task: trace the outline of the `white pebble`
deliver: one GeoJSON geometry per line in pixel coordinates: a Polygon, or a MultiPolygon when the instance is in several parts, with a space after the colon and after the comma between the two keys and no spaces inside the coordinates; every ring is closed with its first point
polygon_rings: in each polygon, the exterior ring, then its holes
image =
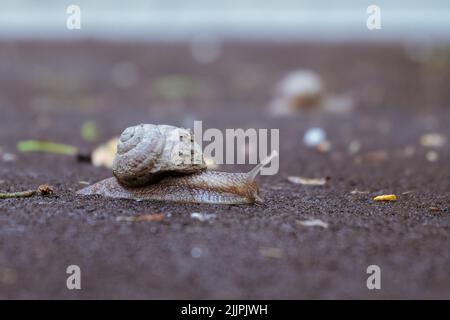
{"type": "Polygon", "coordinates": [[[430,162],[436,162],[438,160],[439,156],[437,152],[433,151],[430,151],[426,153],[426,159],[430,162]]]}
{"type": "Polygon", "coordinates": [[[199,258],[201,257],[203,253],[201,248],[197,247],[193,247],[191,250],[191,256],[194,258],[199,258]]]}
{"type": "Polygon", "coordinates": [[[205,221],[209,221],[214,219],[215,217],[216,219],[216,214],[203,213],[193,212],[195,213],[191,213],[191,218],[194,219],[204,222],[205,221]]]}
{"type": "Polygon", "coordinates": [[[2,157],[3,161],[7,162],[11,162],[16,160],[16,158],[17,158],[15,154],[9,153],[4,153],[2,157]]]}
{"type": "Polygon", "coordinates": [[[312,147],[316,146],[322,143],[326,140],[326,134],[324,130],[320,128],[316,127],[308,130],[305,134],[303,138],[305,145],[312,147]]]}

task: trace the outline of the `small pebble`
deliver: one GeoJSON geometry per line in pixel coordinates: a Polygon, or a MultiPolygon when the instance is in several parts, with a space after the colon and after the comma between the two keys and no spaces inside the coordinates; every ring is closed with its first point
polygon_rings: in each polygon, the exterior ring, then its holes
{"type": "Polygon", "coordinates": [[[15,154],[9,153],[4,153],[2,156],[3,161],[8,162],[12,162],[16,160],[17,158],[15,154]]]}
{"type": "Polygon", "coordinates": [[[426,159],[430,162],[436,162],[438,160],[439,156],[437,152],[435,151],[430,151],[426,153],[426,159]]]}
{"type": "Polygon", "coordinates": [[[303,142],[308,146],[310,147],[314,147],[326,141],[326,134],[324,130],[320,128],[316,127],[314,128],[308,129],[303,138],[303,142]]]}
{"type": "Polygon", "coordinates": [[[197,247],[193,247],[191,250],[191,256],[194,258],[200,258],[202,256],[203,252],[201,248],[197,247]]]}
{"type": "Polygon", "coordinates": [[[355,154],[359,152],[361,148],[361,144],[358,140],[355,140],[351,141],[348,147],[348,152],[351,154],[355,154]]]}
{"type": "Polygon", "coordinates": [[[217,215],[215,214],[203,213],[193,212],[195,213],[191,213],[191,218],[197,220],[204,222],[205,221],[210,221],[216,218],[217,215]]]}

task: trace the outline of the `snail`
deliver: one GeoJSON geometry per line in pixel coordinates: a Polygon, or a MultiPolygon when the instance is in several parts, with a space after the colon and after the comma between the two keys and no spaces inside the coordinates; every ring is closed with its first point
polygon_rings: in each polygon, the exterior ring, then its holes
{"type": "Polygon", "coordinates": [[[117,148],[117,153],[113,162],[113,171],[114,177],[108,178],[78,191],[78,195],[100,195],[111,198],[118,198],[138,200],[155,200],[188,203],[237,204],[245,204],[262,203],[263,201],[259,195],[259,190],[255,180],[262,167],[268,164],[277,154],[276,150],[248,173],[231,173],[208,170],[203,159],[200,146],[194,142],[190,130],[167,125],[142,124],[128,128],[121,134],[117,148]]]}

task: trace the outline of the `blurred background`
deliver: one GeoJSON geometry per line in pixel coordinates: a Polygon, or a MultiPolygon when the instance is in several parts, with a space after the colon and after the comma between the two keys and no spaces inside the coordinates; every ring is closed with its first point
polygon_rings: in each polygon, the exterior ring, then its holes
{"type": "MultiPolygon", "coordinates": [[[[55,188],[56,197],[43,198],[9,199],[0,201],[0,298],[25,298],[218,298],[440,298],[449,296],[448,208],[450,172],[450,89],[450,1],[384,0],[303,1],[299,0],[151,0],[118,1],[108,0],[2,0],[0,10],[0,190],[8,192],[31,189],[46,182],[55,188]],[[110,176],[114,142],[101,149],[106,141],[118,136],[126,127],[141,123],[163,123],[191,128],[194,120],[203,120],[203,128],[280,128],[280,172],[275,176],[258,177],[265,206],[216,206],[126,201],[77,197],[74,191],[110,176]],[[75,293],[64,286],[66,266],[75,263],[81,265],[87,286],[75,293]],[[376,263],[383,268],[383,290],[376,293],[366,288],[366,266],[376,263]],[[69,5],[78,5],[81,11],[81,29],[66,28],[69,5]],[[381,29],[367,29],[368,6],[377,5],[381,10],[381,29]],[[87,154],[99,148],[109,155],[92,164],[72,155],[87,154]],[[130,217],[158,213],[161,221],[127,223],[130,217]],[[398,202],[380,203],[373,201],[375,195],[397,193],[398,202]],[[204,222],[190,218],[192,213],[212,214],[215,220],[204,222]],[[306,227],[304,219],[321,219],[321,228],[306,227]],[[319,186],[303,185],[301,176],[317,182],[319,186]],[[56,151],[41,141],[63,143],[56,151]]],[[[246,166],[219,166],[220,170],[245,171],[246,166]]]]}
{"type": "MultiPolygon", "coordinates": [[[[342,106],[348,111],[356,106],[395,109],[416,107],[423,111],[443,107],[450,94],[444,87],[449,77],[450,4],[446,1],[377,1],[376,5],[381,9],[381,29],[369,30],[366,23],[370,15],[366,10],[373,3],[369,1],[297,1],[291,0],[269,1],[157,1],[132,0],[125,4],[120,1],[48,1],[4,0],[0,13],[0,87],[2,91],[0,106],[8,107],[10,114],[24,107],[38,122],[37,128],[25,127],[23,134],[34,135],[58,123],[54,117],[71,114],[69,123],[79,126],[90,113],[102,112],[102,121],[121,128],[151,113],[154,121],[163,121],[163,116],[168,115],[171,121],[181,125],[192,123],[192,119],[206,119],[218,110],[261,110],[260,116],[286,113],[286,102],[304,94],[303,85],[311,86],[311,77],[287,77],[294,70],[311,72],[321,86],[315,94],[331,98],[316,104],[337,109],[342,106]],[[79,5],[82,28],[70,30],[65,26],[72,12],[65,12],[70,5],[79,5]],[[136,112],[126,114],[129,119],[119,116],[125,106],[136,112]]],[[[238,115],[224,112],[223,120],[229,117],[235,122],[232,127],[240,126],[238,115]]]]}

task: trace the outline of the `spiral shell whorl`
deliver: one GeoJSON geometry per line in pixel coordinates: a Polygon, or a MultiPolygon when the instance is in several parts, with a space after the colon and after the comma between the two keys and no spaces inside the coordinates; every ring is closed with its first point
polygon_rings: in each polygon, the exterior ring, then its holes
{"type": "Polygon", "coordinates": [[[141,124],[125,129],[120,137],[117,148],[117,153],[113,163],[113,173],[119,182],[127,186],[136,187],[143,186],[153,182],[161,176],[170,172],[191,173],[206,169],[201,153],[201,148],[192,141],[191,135],[189,130],[166,125],[141,124]]]}

